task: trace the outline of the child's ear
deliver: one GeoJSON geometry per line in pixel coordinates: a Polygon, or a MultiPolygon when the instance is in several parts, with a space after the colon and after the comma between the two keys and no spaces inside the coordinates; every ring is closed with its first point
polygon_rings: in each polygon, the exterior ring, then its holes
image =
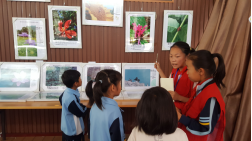
{"type": "Polygon", "coordinates": [[[77,83],[79,82],[75,82],[74,85],[75,86],[79,85],[77,83]]]}
{"type": "Polygon", "coordinates": [[[201,69],[200,67],[199,72],[201,76],[205,75],[205,71],[202,67],[201,69]]]}
{"type": "Polygon", "coordinates": [[[117,89],[117,87],[113,84],[112,83],[111,88],[112,91],[116,91],[117,89]]]}

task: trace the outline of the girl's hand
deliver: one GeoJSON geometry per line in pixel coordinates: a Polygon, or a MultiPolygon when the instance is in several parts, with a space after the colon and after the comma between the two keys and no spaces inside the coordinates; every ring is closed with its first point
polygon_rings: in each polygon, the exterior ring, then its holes
{"type": "Polygon", "coordinates": [[[178,114],[178,119],[179,121],[182,115],[180,109],[179,110],[176,106],[177,116],[178,114]]]}
{"type": "Polygon", "coordinates": [[[171,95],[172,99],[175,100],[180,101],[180,95],[175,91],[168,91],[171,95]]]}
{"type": "Polygon", "coordinates": [[[159,63],[157,62],[154,64],[154,68],[160,73],[162,70],[159,63]]]}

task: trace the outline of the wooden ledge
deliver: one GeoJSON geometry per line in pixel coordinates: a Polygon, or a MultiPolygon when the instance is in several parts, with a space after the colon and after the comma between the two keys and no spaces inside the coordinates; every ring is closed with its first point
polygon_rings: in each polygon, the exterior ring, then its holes
{"type": "Polygon", "coordinates": [[[174,0],[123,0],[126,1],[139,2],[157,2],[170,3],[174,3],[174,0]]]}
{"type": "MultiPolygon", "coordinates": [[[[25,102],[0,102],[0,109],[60,109],[62,108],[60,104],[60,102],[56,101],[51,102],[49,101],[40,101],[32,102],[29,101],[25,102]]],[[[117,104],[118,102],[119,107],[125,108],[126,107],[136,107],[139,100],[116,100],[117,104]]],[[[88,100],[81,100],[81,103],[87,106],[88,100]]]]}

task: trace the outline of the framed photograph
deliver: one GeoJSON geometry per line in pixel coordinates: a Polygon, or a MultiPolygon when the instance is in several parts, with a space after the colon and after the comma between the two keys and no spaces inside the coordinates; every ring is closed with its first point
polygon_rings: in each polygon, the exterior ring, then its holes
{"type": "Polygon", "coordinates": [[[40,67],[39,63],[18,62],[0,62],[0,91],[4,92],[9,91],[36,92],[40,91],[39,90],[40,67]]]}
{"type": "Polygon", "coordinates": [[[102,71],[100,70],[108,69],[112,69],[117,71],[121,73],[121,63],[85,63],[83,64],[83,68],[82,85],[82,90],[85,91],[85,88],[87,84],[90,80],[94,80],[98,72],[102,71]]]}
{"type": "Polygon", "coordinates": [[[51,0],[6,0],[9,1],[23,1],[36,2],[51,2],[51,0]]]}
{"type": "Polygon", "coordinates": [[[156,13],[154,12],[126,12],[126,17],[125,15],[126,20],[125,37],[125,52],[154,52],[154,41],[155,21],[155,17],[156,13]]]}
{"type": "Polygon", "coordinates": [[[40,92],[38,93],[32,97],[26,100],[29,101],[59,101],[59,98],[62,93],[63,92],[40,92]]]}
{"type": "Polygon", "coordinates": [[[193,19],[193,11],[175,10],[164,10],[164,18],[163,29],[163,33],[162,50],[170,50],[170,48],[174,43],[178,41],[182,41],[187,43],[191,46],[192,27],[193,19]]]}
{"type": "MultiPolygon", "coordinates": [[[[45,62],[41,64],[41,80],[40,91],[53,92],[63,92],[66,88],[66,87],[63,83],[61,77],[65,70],[76,70],[80,72],[82,75],[82,63],[74,62],[45,62]]],[[[79,87],[78,90],[81,91],[81,87],[79,87]]]]}
{"type": "Polygon", "coordinates": [[[0,102],[26,102],[27,100],[28,99],[34,96],[36,93],[28,92],[0,92],[0,102]]]}
{"type": "Polygon", "coordinates": [[[122,27],[123,25],[123,0],[112,0],[108,1],[104,0],[82,0],[82,24],[85,25],[90,25],[105,26],[109,26],[122,27]]]}
{"type": "Polygon", "coordinates": [[[155,68],[154,67],[154,63],[122,63],[122,74],[123,78],[122,83],[122,89],[128,91],[143,91],[147,89],[152,87],[159,86],[159,74],[155,68]]]}
{"type": "Polygon", "coordinates": [[[50,47],[53,48],[82,48],[81,33],[81,24],[80,7],[78,6],[58,6],[48,5],[49,22],[50,42],[50,47]]]}
{"type": "Polygon", "coordinates": [[[32,60],[47,60],[47,52],[46,39],[45,22],[45,18],[22,18],[14,17],[12,18],[13,26],[14,43],[15,53],[15,59],[18,60],[18,59],[23,60],[27,59],[32,60]]]}

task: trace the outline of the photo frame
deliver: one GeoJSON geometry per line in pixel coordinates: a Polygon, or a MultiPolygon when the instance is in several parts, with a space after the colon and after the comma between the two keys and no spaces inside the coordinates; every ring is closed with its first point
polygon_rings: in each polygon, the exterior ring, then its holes
{"type": "MultiPolygon", "coordinates": [[[[84,91],[81,97],[83,98],[81,99],[88,100],[88,98],[85,92],[85,88],[87,84],[89,81],[94,79],[99,71],[106,69],[112,69],[117,71],[121,73],[121,63],[84,63],[83,68],[82,86],[82,90],[84,91]]],[[[123,99],[123,97],[120,92],[119,96],[114,97],[114,99],[123,99]]]]}
{"type": "Polygon", "coordinates": [[[45,22],[45,18],[24,18],[14,17],[12,18],[13,28],[14,41],[15,55],[15,59],[18,60],[47,60],[47,52],[46,37],[45,22]]]}
{"type": "Polygon", "coordinates": [[[176,42],[178,41],[182,41],[188,43],[190,47],[191,45],[192,28],[193,20],[193,11],[191,10],[185,11],[187,10],[164,10],[163,36],[162,45],[162,50],[170,50],[171,46],[176,42]]]}
{"type": "Polygon", "coordinates": [[[154,68],[154,63],[122,63],[122,77],[123,75],[122,84],[122,92],[121,92],[125,100],[126,99],[140,99],[145,90],[150,88],[152,87],[159,86],[159,75],[158,71],[154,68]]]}
{"type": "Polygon", "coordinates": [[[159,75],[158,71],[154,68],[154,63],[122,63],[122,74],[123,78],[122,83],[122,89],[126,91],[143,91],[147,89],[152,87],[159,86],[159,75]]]}
{"type": "Polygon", "coordinates": [[[28,99],[34,96],[36,93],[30,92],[0,92],[0,102],[26,102],[27,100],[28,99]]]}
{"type": "Polygon", "coordinates": [[[126,12],[125,21],[126,21],[125,34],[125,52],[154,52],[154,46],[155,26],[155,20],[156,12],[126,12]]]}
{"type": "Polygon", "coordinates": [[[85,88],[87,84],[89,81],[94,79],[99,71],[106,69],[112,69],[117,71],[121,73],[121,63],[83,63],[82,84],[82,90],[85,91],[85,88]]]}
{"type": "Polygon", "coordinates": [[[82,24],[85,25],[107,26],[123,27],[123,5],[124,1],[122,0],[112,0],[108,1],[96,0],[82,0],[82,24]]]}
{"type": "Polygon", "coordinates": [[[9,1],[22,1],[35,2],[51,2],[51,0],[6,0],[9,1]]]}
{"type": "Polygon", "coordinates": [[[23,92],[38,92],[39,90],[40,69],[40,65],[39,63],[25,62],[0,62],[0,91],[5,92],[18,92],[16,91],[23,92]]]}
{"type": "Polygon", "coordinates": [[[48,18],[49,22],[50,42],[50,48],[82,48],[81,27],[81,22],[80,7],[78,6],[60,6],[48,5],[48,18]]]}
{"type": "MultiPolygon", "coordinates": [[[[40,91],[43,92],[63,92],[66,88],[62,81],[61,76],[64,72],[66,70],[76,70],[80,72],[82,77],[82,63],[74,62],[45,62],[41,63],[41,80],[40,91]]],[[[81,91],[81,87],[79,87],[78,90],[81,91]]]]}

